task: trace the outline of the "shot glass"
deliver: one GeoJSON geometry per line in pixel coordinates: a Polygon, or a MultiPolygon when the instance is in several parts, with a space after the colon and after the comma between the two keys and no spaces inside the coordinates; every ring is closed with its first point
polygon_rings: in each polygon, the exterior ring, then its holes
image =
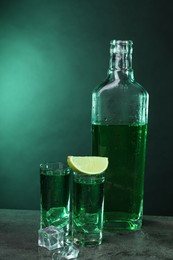
{"type": "Polygon", "coordinates": [[[105,178],[104,173],[92,175],[84,174],[80,174],[73,171],[73,176],[72,199],[72,235],[74,243],[83,246],[91,246],[100,245],[102,242],[103,218],[104,204],[104,184],[105,178]]]}
{"type": "Polygon", "coordinates": [[[54,226],[58,228],[62,228],[67,236],[69,232],[70,218],[70,170],[66,164],[61,162],[56,162],[54,163],[50,163],[40,164],[40,229],[50,226],[54,226]]]}

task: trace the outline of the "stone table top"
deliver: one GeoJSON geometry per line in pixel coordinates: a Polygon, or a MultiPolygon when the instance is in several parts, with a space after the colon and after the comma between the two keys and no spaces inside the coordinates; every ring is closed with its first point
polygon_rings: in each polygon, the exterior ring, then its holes
{"type": "MultiPolygon", "coordinates": [[[[142,230],[138,231],[104,231],[103,235],[104,237],[102,245],[90,248],[79,247],[80,252],[77,259],[82,260],[157,260],[173,260],[173,217],[157,216],[144,216],[142,230]]],[[[18,260],[23,259],[33,260],[52,259],[53,252],[38,246],[39,211],[27,210],[20,210],[0,209],[0,259],[14,259],[18,260]]]]}

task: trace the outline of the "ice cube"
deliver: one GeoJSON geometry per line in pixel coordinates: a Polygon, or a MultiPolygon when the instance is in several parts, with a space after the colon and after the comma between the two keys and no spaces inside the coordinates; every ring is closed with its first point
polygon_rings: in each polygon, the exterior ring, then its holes
{"type": "Polygon", "coordinates": [[[75,259],[77,258],[79,253],[79,249],[78,248],[74,246],[72,242],[68,241],[69,242],[66,242],[64,247],[59,249],[54,253],[53,252],[52,259],[52,260],[56,260],[75,259]]]}
{"type": "Polygon", "coordinates": [[[64,231],[63,229],[59,229],[53,226],[50,226],[39,230],[38,233],[38,244],[39,246],[47,248],[48,250],[52,250],[63,247],[64,245],[64,231]]]}

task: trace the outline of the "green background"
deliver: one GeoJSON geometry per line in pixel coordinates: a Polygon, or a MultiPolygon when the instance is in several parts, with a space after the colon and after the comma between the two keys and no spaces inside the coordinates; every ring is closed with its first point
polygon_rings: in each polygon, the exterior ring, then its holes
{"type": "Polygon", "coordinates": [[[171,153],[173,126],[172,119],[173,115],[172,96],[173,92],[172,77],[172,23],[171,4],[150,0],[145,1],[111,0],[94,1],[70,0],[13,0],[0,1],[0,208],[39,209],[39,163],[49,161],[65,161],[67,155],[85,155],[91,153],[90,115],[91,111],[91,93],[94,87],[106,77],[109,61],[109,43],[111,39],[130,39],[134,41],[133,67],[134,67],[136,80],[141,83],[150,94],[149,128],[147,154],[144,214],[154,214],[169,215],[173,214],[173,184],[172,157],[171,153]]]}

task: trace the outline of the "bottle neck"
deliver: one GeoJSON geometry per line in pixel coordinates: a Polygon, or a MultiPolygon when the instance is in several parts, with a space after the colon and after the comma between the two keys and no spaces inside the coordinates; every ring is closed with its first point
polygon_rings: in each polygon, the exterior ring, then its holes
{"type": "Polygon", "coordinates": [[[132,80],[134,79],[134,75],[132,67],[132,41],[119,41],[113,40],[112,42],[111,40],[110,53],[110,62],[109,66],[108,75],[113,76],[115,80],[132,80]]]}

